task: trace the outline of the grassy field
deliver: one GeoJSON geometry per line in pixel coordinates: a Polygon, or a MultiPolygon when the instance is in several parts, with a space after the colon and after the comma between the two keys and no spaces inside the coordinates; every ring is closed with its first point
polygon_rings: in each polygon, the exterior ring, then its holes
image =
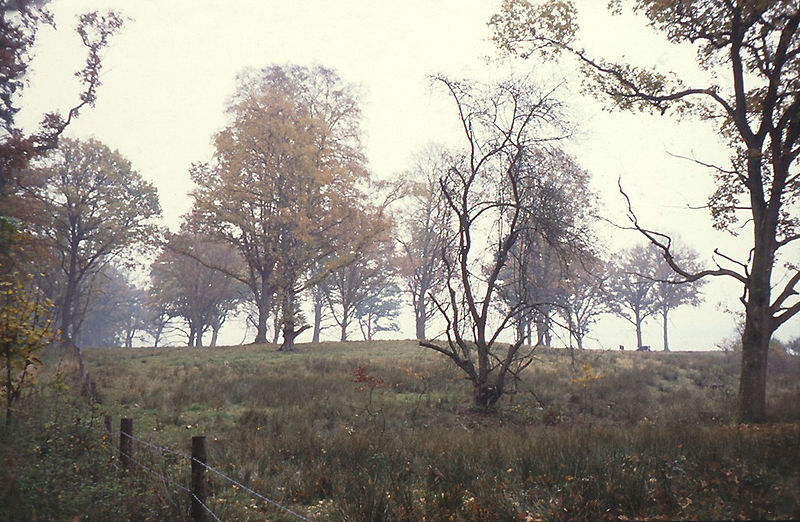
{"type": "MultiPolygon", "coordinates": [[[[191,435],[207,436],[210,466],[312,520],[525,520],[548,519],[788,519],[800,517],[800,360],[778,354],[770,359],[769,424],[749,428],[731,425],[740,356],[734,353],[650,353],[542,350],[534,366],[494,413],[472,410],[468,383],[442,357],[409,341],[301,345],[295,354],[276,353],[274,345],[195,349],[100,349],[84,351],[87,366],[97,382],[101,403],[90,410],[71,399],[72,363],[51,354],[47,370],[18,426],[5,431],[12,434],[2,456],[7,464],[0,499],[0,518],[103,519],[104,505],[121,519],[130,513],[146,519],[181,519],[188,510],[184,492],[145,471],[121,477],[109,452],[102,445],[101,415],[133,417],[135,436],[189,454],[191,435]],[[105,485],[94,497],[68,483],[75,472],[105,485]],[[13,504],[11,493],[37,481],[50,482],[28,501],[13,504]],[[48,509],[46,499],[55,495],[70,499],[48,509]],[[78,462],[69,470],[52,463],[61,462],[78,462]]],[[[210,505],[222,520],[290,520],[294,518],[211,475],[210,505]]],[[[168,479],[188,484],[188,468],[177,457],[157,458],[141,447],[137,457],[168,479]]]]}

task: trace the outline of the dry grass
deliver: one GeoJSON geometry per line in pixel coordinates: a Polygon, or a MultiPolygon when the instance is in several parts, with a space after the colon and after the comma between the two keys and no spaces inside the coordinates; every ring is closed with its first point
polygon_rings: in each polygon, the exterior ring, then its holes
{"type": "MultiPolygon", "coordinates": [[[[770,425],[752,428],[729,426],[738,375],[737,355],[721,353],[643,353],[542,351],[531,370],[493,414],[471,410],[469,386],[454,368],[436,354],[408,341],[369,343],[301,345],[295,354],[276,353],[273,346],[150,350],[87,350],[85,356],[100,390],[103,408],[116,416],[134,417],[136,435],[187,452],[191,434],[207,435],[211,464],[234,478],[312,518],[322,520],[501,520],[601,518],[791,518],[800,515],[796,492],[800,490],[800,407],[797,402],[800,364],[796,358],[773,359],[770,371],[770,425]]],[[[212,503],[222,519],[245,520],[282,519],[283,515],[214,479],[212,503]]]]}

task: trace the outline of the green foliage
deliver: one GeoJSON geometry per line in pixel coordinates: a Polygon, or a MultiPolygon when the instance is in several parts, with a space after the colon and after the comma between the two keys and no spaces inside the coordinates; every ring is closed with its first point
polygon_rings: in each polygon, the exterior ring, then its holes
{"type": "Polygon", "coordinates": [[[14,425],[2,432],[3,442],[0,447],[0,520],[180,520],[182,514],[168,499],[163,488],[156,487],[150,477],[136,473],[123,474],[114,467],[112,454],[107,446],[98,409],[89,407],[71,391],[72,375],[59,373],[49,378],[14,425]]]}

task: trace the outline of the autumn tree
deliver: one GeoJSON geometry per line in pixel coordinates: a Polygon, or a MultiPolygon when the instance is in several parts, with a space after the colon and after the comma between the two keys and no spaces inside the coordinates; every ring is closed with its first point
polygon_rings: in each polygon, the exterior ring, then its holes
{"type": "Polygon", "coordinates": [[[11,419],[14,404],[19,398],[24,386],[31,381],[34,368],[42,363],[38,356],[42,349],[48,344],[55,334],[55,330],[52,326],[52,304],[31,284],[31,276],[15,273],[0,277],[0,362],[2,366],[0,380],[6,405],[6,426],[11,419]]]}
{"type": "Polygon", "coordinates": [[[39,0],[2,1],[0,8],[0,75],[0,203],[3,207],[0,215],[9,216],[7,205],[20,211],[19,205],[9,200],[15,189],[13,185],[18,182],[32,160],[57,146],[60,135],[85,106],[94,106],[97,90],[100,85],[101,54],[111,38],[122,26],[122,17],[112,11],[102,14],[94,12],[81,15],[76,29],[87,52],[85,66],[74,74],[80,79],[82,90],[75,106],[69,109],[65,118],[57,112],[46,113],[35,132],[27,134],[16,125],[15,118],[20,108],[15,104],[26,85],[28,69],[34,55],[33,51],[39,29],[43,26],[55,26],[52,15],[46,8],[46,2],[39,0]]]}
{"type": "MultiPolygon", "coordinates": [[[[654,289],[654,301],[653,305],[655,314],[661,317],[663,336],[663,351],[669,351],[669,338],[668,333],[669,313],[673,310],[682,306],[696,306],[702,301],[701,288],[706,281],[701,279],[690,283],[682,282],[680,277],[676,278],[675,273],[666,260],[657,252],[654,258],[655,265],[650,272],[655,284],[654,289]]],[[[698,253],[687,247],[674,247],[671,252],[677,263],[688,271],[695,272],[700,271],[700,262],[698,253]]]]}
{"type": "Polygon", "coordinates": [[[408,173],[409,183],[407,199],[407,209],[402,218],[403,225],[400,229],[401,234],[398,238],[401,248],[401,254],[398,260],[400,269],[399,274],[403,281],[405,289],[410,297],[415,319],[415,334],[417,339],[426,339],[426,326],[436,313],[432,298],[443,290],[446,274],[442,252],[449,249],[448,243],[451,231],[450,214],[439,186],[439,180],[443,178],[449,163],[448,153],[440,147],[430,146],[418,155],[414,168],[408,173]]]}
{"type": "Polygon", "coordinates": [[[797,200],[800,192],[797,164],[800,133],[800,6],[794,1],[709,0],[675,1],[652,0],[612,1],[609,6],[620,11],[625,4],[646,17],[653,28],[663,33],[670,43],[691,46],[697,50],[696,61],[704,80],[684,80],[674,73],[594,57],[579,46],[574,4],[564,0],[533,4],[523,0],[507,0],[492,21],[497,42],[504,49],[526,57],[536,53],[547,58],[566,53],[577,58],[594,92],[622,110],[646,110],[681,118],[691,114],[717,124],[719,135],[728,141],[731,152],[730,166],[709,165],[718,186],[707,202],[716,227],[734,232],[742,221],[750,234],[750,255],[743,261],[715,250],[716,267],[692,272],[674,258],[670,238],[642,226],[631,211],[632,224],[660,249],[673,270],[686,282],[712,276],[733,278],[743,286],[742,301],[745,311],[741,373],[736,416],[740,422],[763,422],[766,418],[767,360],[770,340],[776,330],[800,312],[797,288],[800,281],[800,268],[789,260],[784,267],[788,274],[777,282],[773,276],[781,251],[793,247],[800,238],[797,200]]]}
{"type": "Polygon", "coordinates": [[[531,353],[520,349],[524,340],[517,339],[509,345],[500,344],[499,337],[511,327],[519,311],[530,306],[526,301],[514,303],[499,314],[495,314],[501,274],[509,261],[509,255],[526,227],[534,223],[536,208],[531,205],[532,188],[535,184],[538,142],[556,137],[560,131],[559,105],[549,93],[542,94],[522,81],[507,81],[490,87],[438,77],[435,81],[444,88],[454,103],[465,141],[462,155],[447,168],[439,184],[453,223],[455,238],[450,249],[444,252],[447,301],[436,300],[436,306],[446,324],[447,343],[420,341],[421,345],[436,350],[450,358],[466,375],[473,387],[473,401],[477,408],[493,407],[506,390],[507,379],[513,379],[531,363],[531,353]]]}
{"type": "Polygon", "coordinates": [[[642,326],[645,320],[656,313],[656,282],[652,277],[648,277],[654,270],[655,251],[648,245],[640,244],[625,250],[618,255],[605,286],[609,309],[612,313],[633,325],[635,330],[637,348],[641,348],[643,344],[642,326]]]}
{"type": "Polygon", "coordinates": [[[82,141],[63,139],[61,145],[40,164],[40,172],[44,177],[44,183],[32,188],[28,196],[40,203],[47,214],[35,232],[45,240],[59,262],[63,289],[56,303],[60,321],[60,340],[63,345],[73,345],[82,316],[81,300],[87,297],[87,283],[107,264],[135,248],[144,247],[157,233],[153,220],[161,215],[156,189],[133,170],[127,159],[96,140],[82,141]]]}
{"type": "Polygon", "coordinates": [[[270,311],[280,309],[283,334],[282,350],[293,350],[295,337],[307,326],[300,324],[298,296],[324,276],[315,269],[329,271],[354,251],[347,242],[353,207],[364,197],[355,185],[367,175],[359,142],[359,110],[354,89],[343,83],[335,72],[321,67],[273,66],[258,71],[250,70],[240,76],[239,85],[230,108],[231,123],[217,135],[215,161],[209,165],[196,165],[193,169],[195,211],[209,233],[237,247],[247,265],[244,276],[233,274],[251,289],[258,311],[256,342],[266,342],[267,322],[270,311]]]}
{"type": "Polygon", "coordinates": [[[203,336],[210,328],[212,332],[211,347],[215,346],[220,329],[228,316],[236,307],[245,293],[241,283],[227,273],[240,273],[242,264],[238,251],[229,244],[213,239],[191,230],[190,226],[184,226],[179,233],[170,235],[164,248],[151,266],[151,292],[150,303],[164,309],[168,316],[183,318],[188,326],[188,346],[203,346],[203,336]]]}

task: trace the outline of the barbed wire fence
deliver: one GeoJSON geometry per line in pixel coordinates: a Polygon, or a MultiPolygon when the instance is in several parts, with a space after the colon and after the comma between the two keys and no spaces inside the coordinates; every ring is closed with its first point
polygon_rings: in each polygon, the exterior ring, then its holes
{"type": "Polygon", "coordinates": [[[171,487],[181,491],[189,502],[188,514],[193,521],[213,520],[217,522],[222,522],[221,518],[207,503],[207,472],[213,474],[218,480],[246,493],[270,507],[283,512],[298,520],[311,522],[309,518],[235,480],[207,463],[206,436],[192,436],[192,454],[188,455],[174,449],[135,437],[133,433],[133,420],[126,418],[120,419],[120,430],[115,432],[111,428],[111,416],[105,416],[105,446],[114,458],[111,463],[118,469],[130,469],[134,467],[148,474],[159,481],[166,499],[183,512],[187,512],[179,499],[170,498],[169,491],[171,487]],[[190,461],[190,487],[169,476],[177,464],[183,461],[190,461]],[[134,445],[149,452],[152,460],[145,463],[145,458],[133,457],[143,452],[134,451],[134,445]],[[114,445],[115,435],[119,441],[119,445],[114,445]]]}

